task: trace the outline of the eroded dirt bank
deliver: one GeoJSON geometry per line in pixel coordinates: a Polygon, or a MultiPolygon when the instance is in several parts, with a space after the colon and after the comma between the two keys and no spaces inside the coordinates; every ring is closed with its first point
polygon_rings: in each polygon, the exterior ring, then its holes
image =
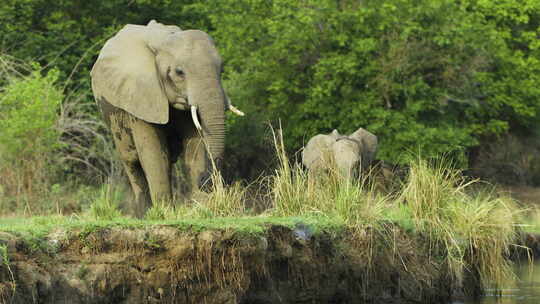
{"type": "MultiPolygon", "coordinates": [[[[0,303],[230,303],[352,303],[375,302],[386,303],[416,301],[423,303],[444,303],[453,295],[460,295],[462,288],[450,278],[444,268],[423,254],[421,240],[411,238],[396,228],[393,234],[393,244],[369,231],[351,238],[348,231],[312,235],[307,227],[293,228],[270,224],[262,234],[249,234],[230,231],[182,231],[175,227],[165,226],[132,229],[122,228],[105,228],[76,231],[54,231],[41,241],[0,233],[0,244],[7,246],[8,262],[0,265],[0,303]]],[[[462,285],[474,286],[469,280],[462,285]]]]}

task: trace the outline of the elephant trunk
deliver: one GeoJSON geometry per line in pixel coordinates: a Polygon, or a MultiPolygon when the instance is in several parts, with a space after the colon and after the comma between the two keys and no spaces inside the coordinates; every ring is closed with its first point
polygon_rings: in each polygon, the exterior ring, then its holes
{"type": "Polygon", "coordinates": [[[214,111],[214,109],[204,109],[207,107],[201,106],[199,113],[202,123],[203,131],[203,136],[206,142],[208,150],[209,155],[215,162],[219,163],[223,155],[225,142],[225,123],[224,125],[225,116],[222,109],[220,114],[219,111],[214,111]]]}
{"type": "Polygon", "coordinates": [[[225,95],[221,87],[219,79],[215,79],[205,83],[197,82],[197,86],[188,87],[188,94],[189,102],[197,107],[202,129],[202,134],[207,146],[209,155],[218,165],[223,155],[225,142],[225,95]]]}

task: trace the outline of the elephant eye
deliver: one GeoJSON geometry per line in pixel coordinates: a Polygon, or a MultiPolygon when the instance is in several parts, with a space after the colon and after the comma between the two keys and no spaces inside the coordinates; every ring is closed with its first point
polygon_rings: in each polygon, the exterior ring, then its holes
{"type": "Polygon", "coordinates": [[[185,74],[183,70],[179,68],[176,68],[175,71],[178,76],[184,76],[185,74]]]}

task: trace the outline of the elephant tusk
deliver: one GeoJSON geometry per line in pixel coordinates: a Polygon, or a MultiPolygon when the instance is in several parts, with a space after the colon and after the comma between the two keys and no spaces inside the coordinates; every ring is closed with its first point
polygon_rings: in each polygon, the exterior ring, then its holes
{"type": "Polygon", "coordinates": [[[237,108],[233,106],[229,97],[226,93],[225,95],[226,101],[226,108],[235,114],[240,116],[244,116],[245,114],[237,108]]]}
{"type": "Polygon", "coordinates": [[[231,104],[229,104],[229,110],[237,115],[242,116],[246,115],[241,111],[235,107],[231,104]]]}
{"type": "Polygon", "coordinates": [[[202,130],[202,127],[199,121],[197,113],[197,107],[195,106],[191,106],[191,113],[193,121],[197,129],[200,131],[202,130]]]}

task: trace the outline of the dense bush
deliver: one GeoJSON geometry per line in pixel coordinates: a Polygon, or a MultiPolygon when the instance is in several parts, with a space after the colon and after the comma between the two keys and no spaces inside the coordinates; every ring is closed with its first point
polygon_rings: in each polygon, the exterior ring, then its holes
{"type": "Polygon", "coordinates": [[[39,67],[35,66],[36,70],[26,77],[9,79],[7,84],[0,93],[0,175],[2,179],[0,185],[7,194],[21,195],[23,193],[32,194],[50,186],[46,182],[53,166],[49,163],[55,158],[54,151],[59,148],[59,133],[56,128],[59,106],[63,98],[62,92],[55,84],[58,78],[58,71],[53,69],[44,76],[40,74],[39,67]]]}
{"type": "Polygon", "coordinates": [[[144,24],[153,19],[187,28],[197,28],[208,31],[215,38],[225,63],[225,88],[236,104],[247,112],[246,118],[230,118],[226,178],[254,177],[271,162],[267,126],[282,124],[288,151],[294,154],[310,136],[337,128],[344,134],[362,126],[379,136],[380,148],[378,158],[395,163],[403,162],[402,153],[408,150],[421,150],[426,157],[444,153],[466,165],[469,150],[509,132],[527,136],[539,125],[540,71],[540,2],[533,0],[509,1],[459,0],[363,0],[316,0],[298,1],[276,0],[165,1],[149,0],[50,1],[40,0],[9,0],[0,2],[0,50],[26,61],[38,61],[47,69],[57,67],[68,100],[78,100],[77,115],[87,120],[84,133],[71,129],[62,138],[71,140],[72,150],[66,149],[79,162],[67,163],[67,172],[81,172],[77,166],[84,162],[89,174],[110,174],[114,169],[108,162],[111,157],[102,126],[87,127],[90,120],[99,120],[90,89],[89,71],[104,41],[125,23],[144,24]]]}
{"type": "Polygon", "coordinates": [[[400,163],[402,151],[421,149],[426,157],[442,153],[451,153],[464,162],[466,149],[477,145],[484,140],[516,129],[527,130],[533,124],[539,108],[540,91],[538,87],[540,66],[538,45],[540,1],[462,1],[440,0],[349,1],[223,0],[210,6],[202,3],[195,6],[209,17],[215,29],[213,33],[226,60],[228,75],[238,75],[249,95],[237,101],[257,104],[258,110],[267,114],[267,118],[281,118],[284,128],[287,147],[297,150],[309,136],[336,128],[345,133],[362,126],[377,134],[380,140],[379,158],[400,163]]]}

